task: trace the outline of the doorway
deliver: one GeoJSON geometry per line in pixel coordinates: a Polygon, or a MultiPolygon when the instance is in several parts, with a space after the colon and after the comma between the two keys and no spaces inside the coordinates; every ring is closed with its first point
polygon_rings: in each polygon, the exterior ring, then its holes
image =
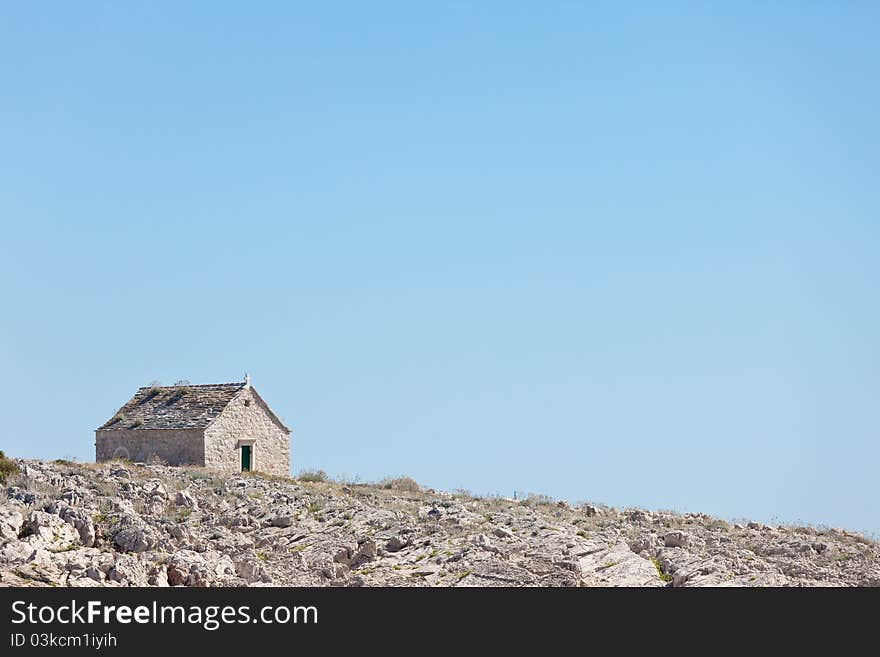
{"type": "Polygon", "coordinates": [[[242,445],[240,449],[241,449],[241,472],[251,471],[252,452],[251,454],[252,446],[250,445],[242,445]]]}

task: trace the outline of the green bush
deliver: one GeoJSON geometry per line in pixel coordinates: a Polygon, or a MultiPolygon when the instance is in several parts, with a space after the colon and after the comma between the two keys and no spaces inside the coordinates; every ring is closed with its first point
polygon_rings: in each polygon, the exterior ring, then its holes
{"type": "Polygon", "coordinates": [[[668,583],[673,581],[673,578],[670,574],[666,573],[661,563],[655,558],[651,559],[656,569],[658,574],[658,576],[661,580],[668,583]]]}
{"type": "Polygon", "coordinates": [[[0,449],[0,482],[4,482],[9,475],[19,473],[19,466],[12,460],[6,457],[4,452],[0,449]]]}

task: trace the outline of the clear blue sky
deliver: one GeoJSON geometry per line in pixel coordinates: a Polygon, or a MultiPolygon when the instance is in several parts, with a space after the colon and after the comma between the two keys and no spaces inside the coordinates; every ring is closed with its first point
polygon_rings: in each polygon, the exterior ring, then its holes
{"type": "Polygon", "coordinates": [[[142,384],[188,379],[194,383],[238,380],[249,370],[255,386],[294,430],[293,470],[311,466],[364,479],[407,473],[426,485],[486,493],[539,492],[562,498],[780,521],[802,521],[880,533],[877,472],[880,465],[880,216],[880,55],[877,2],[672,3],[276,3],[9,3],[0,20],[0,338],[2,449],[19,456],[93,458],[93,431],[142,384]]]}

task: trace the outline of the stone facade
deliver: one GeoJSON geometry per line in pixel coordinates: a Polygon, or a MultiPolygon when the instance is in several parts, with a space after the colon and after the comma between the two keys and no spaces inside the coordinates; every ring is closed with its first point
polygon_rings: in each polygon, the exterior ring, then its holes
{"type": "Polygon", "coordinates": [[[288,477],[290,470],[290,432],[246,381],[242,384],[227,384],[142,388],[115,416],[96,431],[96,459],[100,463],[117,457],[145,463],[157,459],[170,465],[196,465],[227,473],[239,473],[242,468],[242,446],[250,447],[250,470],[288,477]]]}
{"type": "Polygon", "coordinates": [[[239,472],[241,464],[241,444],[251,444],[252,470],[278,475],[289,476],[290,452],[289,432],[269,413],[265,404],[251,388],[244,390],[231,401],[220,415],[205,431],[204,466],[226,472],[239,472]]]}
{"type": "Polygon", "coordinates": [[[96,460],[100,462],[116,458],[122,458],[137,462],[148,462],[157,458],[169,465],[205,465],[204,429],[185,429],[181,430],[165,429],[118,429],[112,430],[96,431],[96,460]]]}

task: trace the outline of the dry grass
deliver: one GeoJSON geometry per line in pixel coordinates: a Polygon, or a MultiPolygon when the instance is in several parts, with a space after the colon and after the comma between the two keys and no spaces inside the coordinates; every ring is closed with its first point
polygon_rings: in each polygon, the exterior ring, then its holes
{"type": "Polygon", "coordinates": [[[546,507],[557,504],[555,500],[549,496],[541,494],[529,493],[521,503],[526,506],[531,508],[546,507]]]}
{"type": "Polygon", "coordinates": [[[325,471],[318,469],[305,469],[300,471],[299,475],[297,477],[298,481],[309,482],[326,482],[330,480],[325,471]]]}
{"type": "Polygon", "coordinates": [[[732,525],[728,522],[722,519],[714,518],[709,520],[705,522],[705,527],[709,529],[715,529],[720,530],[724,532],[728,532],[732,529],[732,525]]]}
{"type": "Polygon", "coordinates": [[[57,498],[60,494],[62,489],[48,481],[42,481],[24,476],[19,472],[15,472],[7,477],[5,481],[5,485],[13,486],[35,493],[40,496],[45,496],[51,498],[57,498]]]}
{"type": "Polygon", "coordinates": [[[400,476],[396,477],[387,477],[380,481],[378,486],[387,490],[391,490],[415,493],[418,493],[422,491],[421,487],[413,478],[406,476],[400,476]]]}
{"type": "Polygon", "coordinates": [[[263,472],[256,470],[243,472],[240,475],[247,478],[258,478],[267,481],[278,483],[292,483],[293,481],[290,477],[282,475],[277,475],[263,472]]]}

